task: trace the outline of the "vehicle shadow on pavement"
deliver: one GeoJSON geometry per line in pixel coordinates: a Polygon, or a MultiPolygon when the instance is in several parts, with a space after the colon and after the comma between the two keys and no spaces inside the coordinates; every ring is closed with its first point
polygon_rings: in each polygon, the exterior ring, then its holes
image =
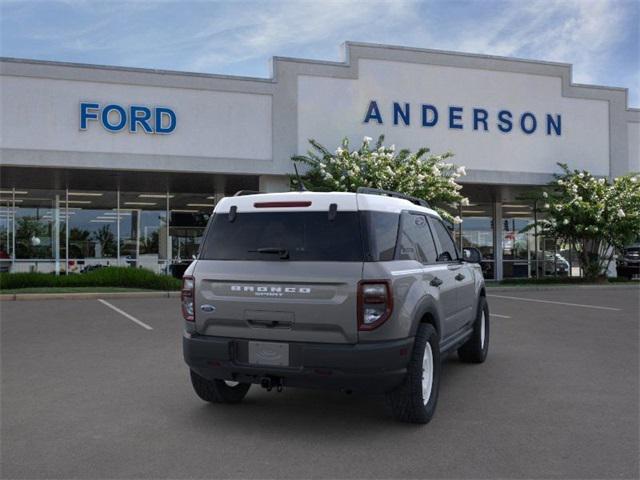
{"type": "MultiPolygon", "coordinates": [[[[240,405],[205,404],[189,409],[189,417],[195,427],[205,430],[226,427],[245,428],[263,432],[282,433],[290,436],[295,430],[309,436],[316,432],[320,435],[334,432],[343,438],[350,435],[361,436],[364,430],[377,431],[381,428],[388,429],[390,425],[397,425],[399,429],[405,429],[410,425],[394,421],[383,395],[369,395],[357,393],[348,394],[341,392],[308,389],[286,388],[280,394],[273,390],[269,393],[255,384],[240,405]]],[[[458,381],[464,381],[465,372],[472,373],[468,365],[461,363],[455,355],[443,361],[440,397],[447,395],[448,386],[458,381]]]]}

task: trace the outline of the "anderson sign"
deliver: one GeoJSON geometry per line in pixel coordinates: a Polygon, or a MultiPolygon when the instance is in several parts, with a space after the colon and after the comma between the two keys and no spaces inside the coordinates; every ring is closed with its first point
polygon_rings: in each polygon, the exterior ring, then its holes
{"type": "Polygon", "coordinates": [[[363,124],[378,124],[382,125],[390,121],[394,125],[402,125],[409,126],[413,121],[424,127],[435,127],[440,121],[450,129],[482,131],[491,131],[495,129],[503,133],[511,133],[515,128],[528,135],[539,133],[556,136],[562,136],[562,115],[555,113],[547,113],[543,115],[537,115],[531,112],[514,113],[506,109],[499,110],[491,113],[487,109],[479,107],[467,108],[460,106],[449,106],[445,108],[429,104],[413,105],[409,103],[393,102],[388,110],[379,106],[377,100],[371,100],[365,113],[363,124]]]}

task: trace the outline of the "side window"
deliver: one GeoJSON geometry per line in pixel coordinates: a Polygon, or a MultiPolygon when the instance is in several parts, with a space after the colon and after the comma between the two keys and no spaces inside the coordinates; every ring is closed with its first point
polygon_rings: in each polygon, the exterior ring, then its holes
{"type": "Polygon", "coordinates": [[[368,241],[366,250],[369,261],[393,261],[398,233],[400,214],[388,212],[368,211],[361,211],[361,224],[364,230],[362,238],[368,241]]]}
{"type": "Polygon", "coordinates": [[[418,214],[408,213],[402,214],[401,230],[399,238],[398,260],[415,260],[422,263],[433,263],[436,259],[436,251],[434,242],[430,230],[426,216],[418,214]]]}
{"type": "Polygon", "coordinates": [[[433,232],[437,239],[440,247],[438,251],[438,256],[437,261],[446,262],[454,261],[458,259],[458,254],[453,240],[448,230],[440,220],[433,218],[430,221],[433,231],[433,232]]]}

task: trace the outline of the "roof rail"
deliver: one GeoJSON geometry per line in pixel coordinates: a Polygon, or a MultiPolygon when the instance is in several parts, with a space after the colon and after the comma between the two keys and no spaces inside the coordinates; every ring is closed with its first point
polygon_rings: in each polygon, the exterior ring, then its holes
{"type": "Polygon", "coordinates": [[[252,195],[256,194],[260,194],[265,193],[260,191],[246,190],[239,190],[233,195],[234,197],[241,196],[252,195]]]}
{"type": "Polygon", "coordinates": [[[397,192],[367,187],[358,187],[356,192],[362,194],[366,194],[386,196],[407,200],[415,204],[423,207],[430,208],[429,203],[422,199],[397,192]]]}

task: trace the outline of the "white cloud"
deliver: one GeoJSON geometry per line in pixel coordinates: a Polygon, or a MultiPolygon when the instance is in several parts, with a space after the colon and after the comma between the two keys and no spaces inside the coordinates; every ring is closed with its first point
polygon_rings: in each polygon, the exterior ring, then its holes
{"type": "Polygon", "coordinates": [[[224,27],[213,25],[195,34],[204,42],[188,67],[196,70],[213,70],[225,64],[273,56],[293,45],[299,48],[317,46],[321,43],[325,44],[322,50],[357,36],[401,27],[403,22],[416,12],[417,3],[404,0],[389,2],[373,1],[367,2],[348,0],[335,0],[316,2],[283,2],[259,3],[259,10],[249,10],[237,7],[224,23],[224,27]]]}
{"type": "MultiPolygon", "coordinates": [[[[465,3],[368,0],[191,2],[96,2],[85,0],[64,0],[61,11],[72,20],[73,28],[62,28],[38,14],[41,2],[30,2],[1,0],[3,23],[30,25],[21,30],[13,41],[20,46],[23,40],[41,42],[35,57],[74,59],[95,59],[95,63],[104,63],[217,73],[261,72],[266,76],[268,60],[275,55],[292,55],[308,58],[335,60],[341,58],[338,46],[346,40],[382,43],[573,63],[574,82],[611,84],[636,88],[640,84],[639,45],[623,45],[639,16],[640,4],[637,0],[570,0],[472,1],[465,3]],[[613,54],[627,50],[613,61],[613,54]]],[[[3,31],[3,44],[9,38],[3,31]]]]}
{"type": "MultiPolygon", "coordinates": [[[[574,81],[578,83],[602,82],[603,77],[610,78],[602,72],[609,67],[609,56],[624,34],[623,25],[628,8],[633,8],[632,3],[610,2],[594,0],[531,0],[508,3],[498,15],[477,17],[472,13],[456,20],[456,28],[452,32],[431,19],[430,10],[442,8],[442,4],[422,4],[410,1],[382,2],[345,1],[260,3],[260,8],[248,10],[238,7],[231,10],[222,26],[213,25],[195,33],[201,43],[182,68],[200,71],[217,71],[239,62],[267,60],[271,56],[290,50],[292,46],[308,55],[313,50],[326,59],[327,50],[347,40],[354,40],[411,45],[421,47],[572,63],[574,67],[574,81]]],[[[625,85],[622,78],[613,84],[625,85]]],[[[474,4],[474,10],[481,10],[480,4],[474,4]]]]}
{"type": "Polygon", "coordinates": [[[622,26],[626,15],[625,4],[591,0],[566,0],[561,2],[548,0],[535,0],[519,3],[514,3],[493,21],[475,26],[470,22],[469,28],[461,29],[463,34],[449,42],[450,47],[457,50],[489,54],[519,57],[569,63],[574,64],[574,81],[578,83],[590,83],[599,77],[598,72],[608,64],[608,57],[624,34],[622,26]]]}

